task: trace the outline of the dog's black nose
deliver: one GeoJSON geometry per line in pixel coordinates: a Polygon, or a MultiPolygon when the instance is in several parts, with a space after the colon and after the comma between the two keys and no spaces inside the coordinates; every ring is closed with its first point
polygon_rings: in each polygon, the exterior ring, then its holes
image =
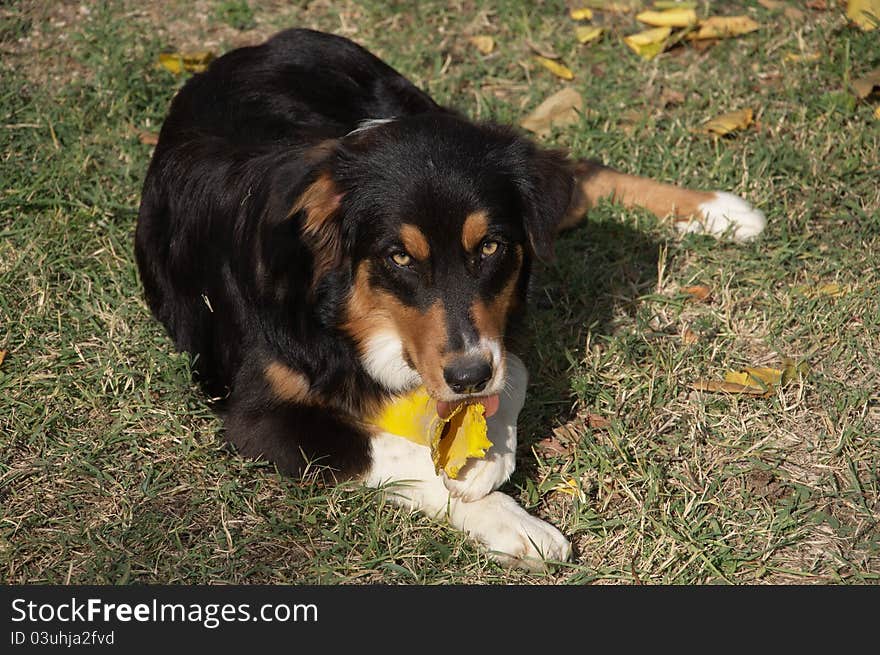
{"type": "Polygon", "coordinates": [[[492,376],[493,370],[490,362],[479,356],[467,356],[458,359],[444,368],[444,379],[453,392],[462,394],[469,393],[476,393],[483,390],[492,376]]]}

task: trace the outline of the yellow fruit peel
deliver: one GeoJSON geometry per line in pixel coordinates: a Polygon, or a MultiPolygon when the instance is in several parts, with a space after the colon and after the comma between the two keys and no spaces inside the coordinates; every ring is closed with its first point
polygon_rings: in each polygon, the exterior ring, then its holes
{"type": "Polygon", "coordinates": [[[461,405],[444,419],[439,417],[436,410],[436,401],[432,399],[423,387],[390,403],[370,423],[385,431],[430,448],[436,475],[443,471],[454,480],[470,458],[484,458],[493,443],[488,439],[484,405],[478,403],[461,405]]]}

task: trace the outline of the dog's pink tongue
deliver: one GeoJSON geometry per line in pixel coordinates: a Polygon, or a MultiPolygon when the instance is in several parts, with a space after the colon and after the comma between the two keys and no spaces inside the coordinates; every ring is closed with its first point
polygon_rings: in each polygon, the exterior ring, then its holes
{"type": "Polygon", "coordinates": [[[458,407],[462,404],[474,404],[478,403],[484,406],[486,418],[490,417],[496,413],[499,407],[500,400],[498,394],[495,395],[469,399],[462,401],[453,402],[441,401],[437,401],[437,412],[440,417],[445,419],[458,407]]]}

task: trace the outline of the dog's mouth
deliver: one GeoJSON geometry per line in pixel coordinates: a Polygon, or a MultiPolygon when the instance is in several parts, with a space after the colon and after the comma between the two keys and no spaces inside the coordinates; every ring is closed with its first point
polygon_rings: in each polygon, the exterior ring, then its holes
{"type": "Polygon", "coordinates": [[[485,410],[485,417],[488,418],[495,414],[498,410],[500,402],[499,395],[496,394],[487,396],[476,396],[454,401],[437,401],[437,412],[441,419],[446,419],[462,405],[478,404],[482,404],[485,410]]]}

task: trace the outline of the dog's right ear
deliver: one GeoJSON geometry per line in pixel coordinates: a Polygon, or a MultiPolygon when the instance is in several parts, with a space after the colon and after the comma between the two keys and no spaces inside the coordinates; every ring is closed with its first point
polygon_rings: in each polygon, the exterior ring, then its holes
{"type": "Polygon", "coordinates": [[[304,190],[294,204],[290,214],[293,219],[299,221],[301,234],[313,257],[313,285],[325,274],[339,266],[343,261],[342,229],[339,211],[343,195],[339,190],[330,172],[326,170],[319,173],[315,179],[304,190]]]}

